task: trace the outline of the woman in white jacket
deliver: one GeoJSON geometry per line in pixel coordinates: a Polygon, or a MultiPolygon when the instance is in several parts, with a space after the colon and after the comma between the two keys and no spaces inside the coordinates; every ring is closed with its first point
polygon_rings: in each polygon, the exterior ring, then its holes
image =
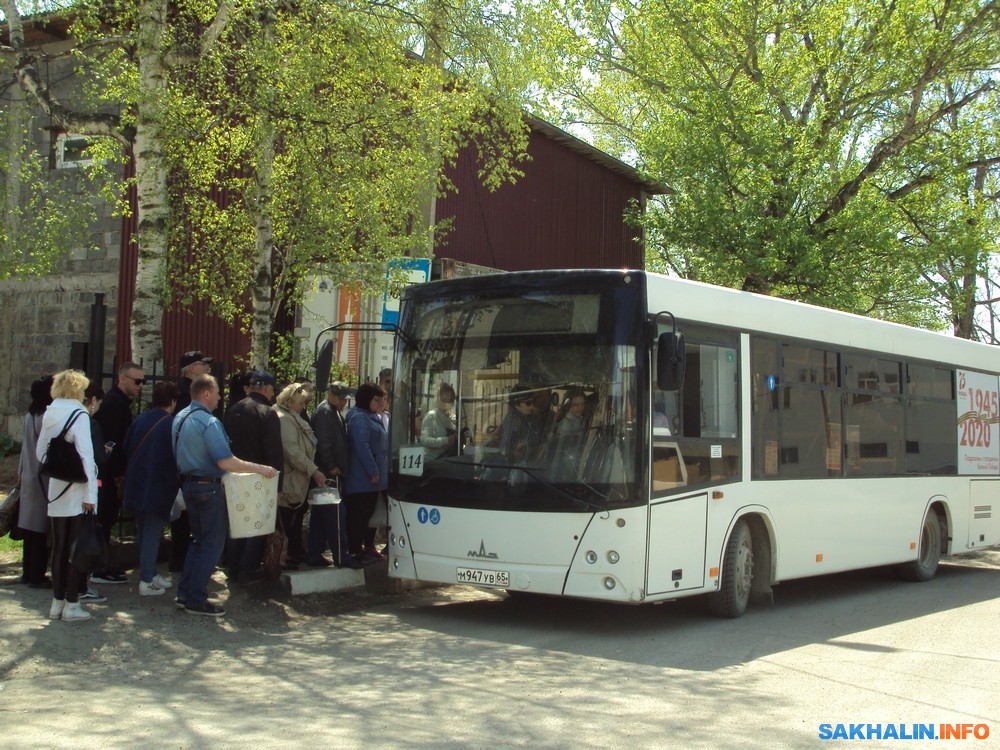
{"type": "Polygon", "coordinates": [[[83,482],[69,483],[53,478],[48,481],[48,515],[51,520],[53,537],[52,564],[53,599],[49,618],[70,621],[88,620],[91,616],[79,603],[79,595],[87,590],[87,573],[76,570],[70,563],[70,551],[84,513],[96,510],[98,499],[97,471],[91,433],[90,418],[83,406],[84,393],[90,381],[81,371],[65,370],[54,375],[51,393],[53,400],[45,412],[36,447],[36,455],[40,461],[44,458],[50,441],[59,434],[75,414],[79,414],[66,434],[66,440],[73,444],[81,458],[87,480],[83,482]]]}

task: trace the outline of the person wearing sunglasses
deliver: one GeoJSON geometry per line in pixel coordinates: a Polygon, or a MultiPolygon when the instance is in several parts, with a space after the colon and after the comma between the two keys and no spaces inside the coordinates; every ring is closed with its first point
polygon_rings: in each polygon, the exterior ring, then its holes
{"type": "MultiPolygon", "coordinates": [[[[110,454],[106,462],[100,467],[98,477],[100,481],[98,514],[105,539],[110,540],[112,528],[117,522],[121,511],[122,500],[119,486],[124,475],[126,459],[124,449],[124,439],[133,417],[132,402],[140,396],[145,380],[143,368],[139,364],[129,361],[119,366],[117,382],[107,393],[94,416],[110,454]]],[[[115,567],[91,573],[91,582],[107,584],[122,584],[128,582],[124,571],[115,567]]]]}

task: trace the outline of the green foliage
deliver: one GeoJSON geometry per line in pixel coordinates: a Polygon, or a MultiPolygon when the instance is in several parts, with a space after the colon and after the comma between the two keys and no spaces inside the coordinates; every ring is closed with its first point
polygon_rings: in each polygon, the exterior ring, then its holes
{"type": "Polygon", "coordinates": [[[329,382],[333,382],[340,381],[352,386],[358,386],[360,383],[360,377],[357,368],[343,362],[335,361],[331,363],[331,369],[329,377],[329,382]]]}
{"type": "MultiPolygon", "coordinates": [[[[118,182],[109,171],[122,156],[118,145],[98,140],[86,151],[91,163],[68,169],[51,169],[48,159],[40,158],[32,143],[36,132],[31,126],[31,111],[22,99],[16,98],[0,112],[0,160],[5,166],[0,172],[0,279],[51,273],[72,251],[91,248],[90,226],[96,217],[94,194],[100,194],[116,203],[121,194],[116,188],[118,182]]],[[[12,90],[7,89],[7,97],[13,96],[12,90]]]]}
{"type": "Polygon", "coordinates": [[[792,0],[761,4],[716,3],[693,0],[543,2],[531,4],[532,30],[558,64],[538,71],[548,92],[547,105],[564,120],[586,123],[605,149],[637,160],[643,172],[672,191],[652,201],[644,221],[649,243],[648,266],[694,278],[922,325],[936,325],[969,305],[966,273],[980,273],[997,246],[996,66],[1000,61],[1000,18],[993,3],[980,1],[881,3],[828,0],[805,4],[792,0]],[[990,162],[978,184],[976,165],[990,162]]]}
{"type": "Polygon", "coordinates": [[[21,553],[23,542],[13,540],[8,536],[0,537],[0,561],[16,559],[21,553]]]}
{"type": "MultiPolygon", "coordinates": [[[[448,5],[435,0],[390,6],[361,2],[333,3],[309,0],[292,5],[233,2],[218,44],[204,48],[205,34],[219,5],[195,0],[177,6],[162,37],[164,53],[173,60],[168,84],[145,109],[155,113],[157,137],[169,170],[170,246],[165,271],[175,300],[208,299],[214,314],[249,327],[246,302],[263,281],[257,277],[261,241],[273,241],[274,306],[300,298],[305,276],[316,271],[379,292],[385,285],[386,262],[405,255],[426,256],[430,229],[422,218],[434,195],[446,189],[440,175],[462,146],[474,141],[484,154],[483,181],[494,188],[516,176],[515,161],[523,155],[527,137],[520,113],[526,66],[514,64],[517,51],[506,42],[511,18],[500,6],[470,2],[448,5]],[[447,51],[439,66],[413,54],[423,50],[431,18],[447,51]],[[264,146],[274,140],[273,156],[264,146]]],[[[77,34],[96,45],[81,53],[94,73],[94,94],[125,104],[125,122],[138,105],[138,74],[128,54],[95,44],[110,33],[123,40],[122,50],[134,48],[138,35],[150,32],[135,5],[81,0],[77,34]]]]}
{"type": "MultiPolygon", "coordinates": [[[[272,334],[272,355],[269,362],[269,371],[274,374],[279,383],[290,383],[306,378],[313,382],[317,381],[319,374],[315,372],[313,354],[294,333],[272,334]]],[[[357,385],[359,381],[357,370],[349,364],[333,361],[329,375],[329,382],[340,380],[352,385],[357,385]]]]}
{"type": "Polygon", "coordinates": [[[20,453],[21,447],[21,443],[8,434],[0,434],[0,456],[7,456],[16,453],[20,453]]]}
{"type": "Polygon", "coordinates": [[[272,337],[272,343],[273,353],[269,361],[268,371],[275,376],[279,384],[297,382],[305,375],[311,375],[313,367],[311,353],[301,346],[301,341],[292,333],[281,334],[275,333],[272,337]]]}

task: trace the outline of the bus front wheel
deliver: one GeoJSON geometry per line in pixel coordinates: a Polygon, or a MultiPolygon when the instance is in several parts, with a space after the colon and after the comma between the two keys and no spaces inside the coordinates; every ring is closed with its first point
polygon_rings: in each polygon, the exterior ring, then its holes
{"type": "Polygon", "coordinates": [[[736,523],[726,544],[719,590],[709,596],[709,607],[712,613],[718,616],[732,618],[740,617],[746,610],[750,596],[753,572],[753,544],[751,532],[747,520],[741,519],[736,523]]]}
{"type": "Polygon", "coordinates": [[[914,582],[922,582],[930,580],[936,574],[939,564],[941,553],[941,525],[939,517],[934,509],[929,509],[924,519],[921,529],[917,560],[896,566],[896,574],[904,580],[914,582]]]}

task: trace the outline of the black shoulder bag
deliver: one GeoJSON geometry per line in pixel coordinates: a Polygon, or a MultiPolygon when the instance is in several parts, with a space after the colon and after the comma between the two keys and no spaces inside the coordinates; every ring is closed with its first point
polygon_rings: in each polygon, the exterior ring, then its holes
{"type": "MultiPolygon", "coordinates": [[[[52,479],[57,479],[70,483],[83,483],[87,481],[87,476],[83,465],[83,461],[75,445],[66,439],[66,434],[81,414],[85,414],[84,410],[80,409],[70,416],[59,434],[50,440],[40,465],[40,473],[45,475],[52,479]]],[[[48,501],[51,503],[58,499],[68,490],[68,485],[57,497],[48,501]]]]}

